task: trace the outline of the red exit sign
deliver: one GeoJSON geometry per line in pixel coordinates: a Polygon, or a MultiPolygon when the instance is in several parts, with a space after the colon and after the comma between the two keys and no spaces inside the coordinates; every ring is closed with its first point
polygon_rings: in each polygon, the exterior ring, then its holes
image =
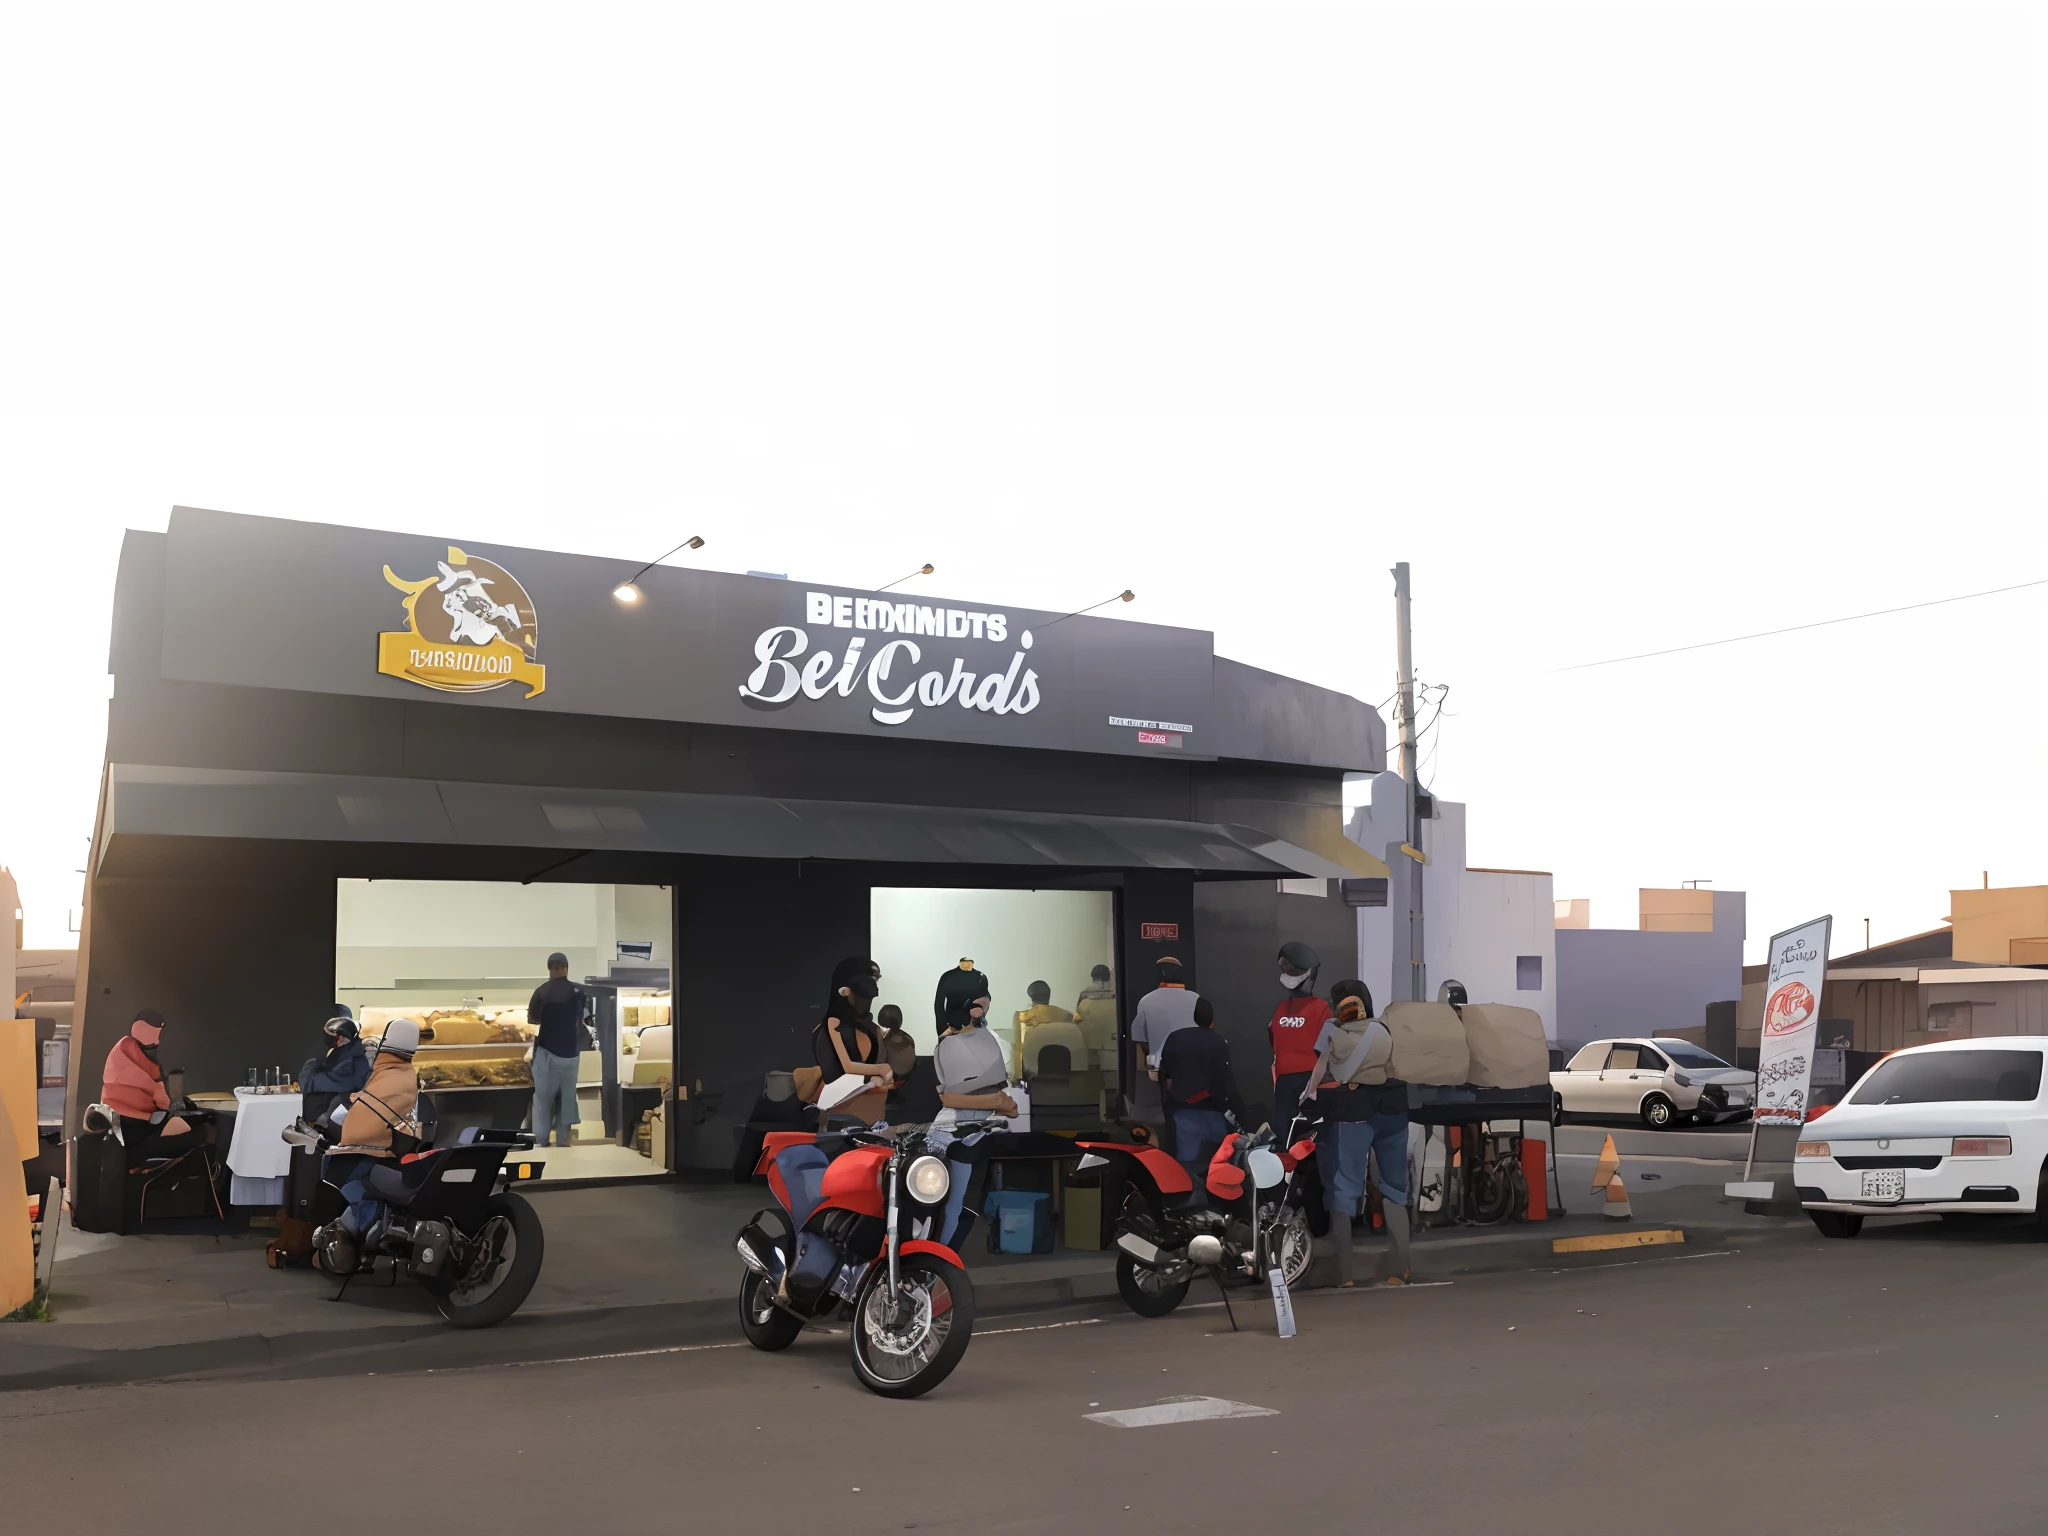
{"type": "Polygon", "coordinates": [[[1169,940],[1178,940],[1180,936],[1179,923],[1141,923],[1141,938],[1148,941],[1169,940]]]}

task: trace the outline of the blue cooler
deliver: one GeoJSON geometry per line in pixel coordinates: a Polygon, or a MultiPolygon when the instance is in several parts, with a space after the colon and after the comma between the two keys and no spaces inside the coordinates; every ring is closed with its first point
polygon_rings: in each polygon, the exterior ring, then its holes
{"type": "Polygon", "coordinates": [[[1047,1192],[1000,1190],[988,1192],[983,1199],[998,1252],[1013,1254],[1048,1254],[1054,1251],[1052,1208],[1052,1196],[1047,1192]]]}

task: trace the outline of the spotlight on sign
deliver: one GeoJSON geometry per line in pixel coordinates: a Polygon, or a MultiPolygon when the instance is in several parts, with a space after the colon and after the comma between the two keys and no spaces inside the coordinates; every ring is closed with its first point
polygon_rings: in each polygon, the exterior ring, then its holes
{"type": "Polygon", "coordinates": [[[630,581],[621,583],[613,589],[612,595],[614,600],[625,606],[631,606],[640,602],[642,595],[637,586],[630,581]]]}

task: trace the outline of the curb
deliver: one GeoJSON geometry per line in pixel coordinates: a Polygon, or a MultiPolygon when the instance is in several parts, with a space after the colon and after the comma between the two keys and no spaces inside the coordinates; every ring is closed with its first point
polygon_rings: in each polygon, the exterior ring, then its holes
{"type": "MultiPolygon", "coordinates": [[[[719,1299],[519,1314],[497,1328],[476,1333],[451,1329],[429,1312],[414,1322],[357,1328],[233,1336],[139,1348],[107,1349],[10,1341],[0,1334],[0,1393],[139,1383],[183,1378],[350,1375],[388,1371],[394,1374],[532,1363],[556,1357],[651,1352],[734,1339],[732,1299],[719,1299]]],[[[1553,1236],[1535,1227],[1487,1235],[1419,1236],[1413,1247],[1418,1280],[1508,1272],[1556,1271],[1644,1261],[1633,1249],[1553,1253],[1553,1236]]],[[[1112,1266],[1097,1271],[1049,1278],[992,1278],[976,1281],[978,1312],[989,1317],[1069,1307],[1120,1306],[1112,1266]]],[[[1749,1247],[1795,1240],[1820,1241],[1806,1222],[1733,1226],[1683,1223],[1685,1251],[1749,1247]]]]}

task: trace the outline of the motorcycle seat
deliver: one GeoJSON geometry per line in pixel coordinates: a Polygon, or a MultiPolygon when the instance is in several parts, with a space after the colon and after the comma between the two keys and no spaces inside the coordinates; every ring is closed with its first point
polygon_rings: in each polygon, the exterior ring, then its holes
{"type": "Polygon", "coordinates": [[[368,1174],[366,1184],[370,1194],[396,1208],[403,1208],[411,1203],[432,1173],[434,1163],[429,1156],[406,1164],[396,1165],[380,1161],[368,1174]]]}

